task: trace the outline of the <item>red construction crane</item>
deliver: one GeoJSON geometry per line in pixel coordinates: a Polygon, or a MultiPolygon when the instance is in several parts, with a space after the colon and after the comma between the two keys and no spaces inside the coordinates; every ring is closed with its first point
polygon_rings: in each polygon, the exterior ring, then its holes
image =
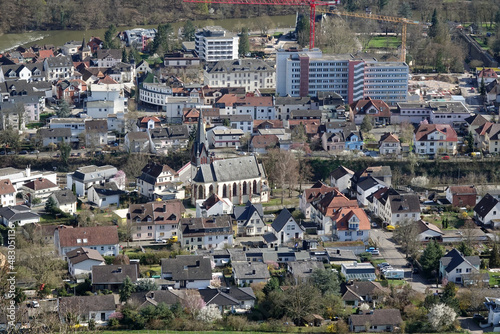
{"type": "Polygon", "coordinates": [[[315,30],[316,6],[330,6],[338,4],[339,0],[329,1],[305,0],[183,0],[184,2],[203,3],[210,3],[231,4],[254,5],[272,5],[295,6],[310,6],[310,20],[309,43],[310,49],[314,48],[315,30]]]}

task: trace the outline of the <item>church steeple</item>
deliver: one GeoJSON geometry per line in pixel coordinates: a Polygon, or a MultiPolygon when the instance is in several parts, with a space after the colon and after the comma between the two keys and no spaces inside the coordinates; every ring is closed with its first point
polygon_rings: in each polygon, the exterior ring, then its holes
{"type": "Polygon", "coordinates": [[[208,163],[208,143],[202,111],[200,108],[198,122],[196,132],[195,140],[193,144],[191,158],[191,162],[194,166],[198,167],[202,164],[208,163]]]}

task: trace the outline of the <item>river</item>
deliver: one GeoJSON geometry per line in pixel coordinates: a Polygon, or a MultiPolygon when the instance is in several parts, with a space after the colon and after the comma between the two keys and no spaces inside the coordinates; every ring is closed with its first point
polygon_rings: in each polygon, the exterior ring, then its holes
{"type": "MultiPolygon", "coordinates": [[[[36,44],[41,45],[48,44],[52,44],[56,46],[61,46],[70,40],[80,41],[85,37],[87,42],[91,36],[97,36],[104,40],[105,29],[91,29],[87,30],[60,30],[36,31],[14,34],[8,34],[0,35],[0,53],[15,48],[20,45],[27,46],[36,44]]],[[[255,18],[242,18],[240,19],[206,20],[193,21],[194,25],[198,27],[202,27],[212,25],[218,25],[230,31],[236,31],[245,26],[255,26],[255,18]]],[[[269,18],[274,22],[274,26],[271,31],[275,28],[281,28],[294,27],[295,23],[295,15],[288,15],[286,16],[273,16],[269,18]]],[[[158,25],[145,25],[143,26],[132,26],[118,27],[119,31],[135,28],[156,28],[158,25]]],[[[184,25],[184,21],[177,23],[172,23],[175,32],[184,25]]]]}

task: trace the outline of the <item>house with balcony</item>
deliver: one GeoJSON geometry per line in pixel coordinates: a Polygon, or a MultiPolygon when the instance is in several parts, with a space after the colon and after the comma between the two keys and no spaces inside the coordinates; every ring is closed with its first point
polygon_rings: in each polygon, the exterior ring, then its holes
{"type": "Polygon", "coordinates": [[[74,187],[77,196],[87,196],[87,191],[92,185],[97,184],[103,184],[110,181],[117,173],[118,171],[116,167],[110,165],[100,166],[91,165],[89,166],[81,167],[77,169],[74,173],[67,173],[67,187],[71,189],[74,187]]]}
{"type": "Polygon", "coordinates": [[[221,126],[218,126],[214,128],[207,131],[207,136],[209,145],[214,148],[226,148],[228,147],[237,149],[240,145],[240,139],[244,134],[243,130],[238,129],[234,129],[221,126]]]}
{"type": "Polygon", "coordinates": [[[397,135],[390,133],[386,133],[381,136],[381,137],[379,141],[379,151],[380,155],[397,155],[401,154],[401,144],[399,139],[397,135]]]}
{"type": "Polygon", "coordinates": [[[137,283],[139,276],[139,265],[134,263],[134,264],[105,265],[101,266],[93,266],[91,270],[91,279],[92,289],[95,293],[100,290],[109,290],[115,293],[117,293],[126,278],[129,277],[134,284],[137,283]]]}
{"type": "Polygon", "coordinates": [[[235,206],[233,216],[236,221],[237,225],[237,235],[242,236],[253,236],[262,235],[266,233],[268,229],[264,221],[264,215],[263,208],[262,204],[254,204],[248,201],[245,206],[235,206]]]}
{"type": "Polygon", "coordinates": [[[312,187],[308,189],[304,189],[303,193],[300,195],[299,204],[299,209],[304,215],[306,219],[311,219],[312,202],[317,199],[322,195],[324,195],[335,190],[335,187],[330,187],[325,184],[321,181],[317,181],[312,187]]]}
{"type": "Polygon", "coordinates": [[[350,105],[351,112],[354,116],[354,121],[356,125],[360,125],[363,121],[364,117],[372,117],[372,124],[378,123],[381,124],[390,124],[391,118],[391,113],[390,108],[384,101],[380,100],[372,99],[369,97],[355,102],[350,105]]]}
{"type": "Polygon", "coordinates": [[[238,45],[239,37],[235,34],[227,31],[219,26],[208,26],[195,32],[195,50],[201,60],[207,62],[226,60],[233,60],[238,59],[238,45]]]}
{"type": "Polygon", "coordinates": [[[414,141],[415,153],[422,155],[455,155],[457,152],[457,147],[458,139],[456,131],[448,124],[422,124],[415,130],[414,137],[414,141]]]}
{"type": "Polygon", "coordinates": [[[179,238],[182,248],[185,248],[189,250],[204,249],[222,249],[233,244],[232,218],[228,215],[222,215],[222,216],[191,218],[182,218],[179,223],[180,233],[179,238]]]}
{"type": "Polygon", "coordinates": [[[49,57],[44,59],[43,68],[47,76],[47,81],[51,81],[65,79],[69,79],[73,77],[75,69],[71,56],[58,56],[56,57],[49,57]]]}
{"type": "Polygon", "coordinates": [[[180,200],[172,200],[170,201],[157,201],[140,204],[134,204],[129,207],[129,211],[127,215],[127,226],[132,226],[132,241],[167,239],[174,237],[179,237],[179,223],[185,210],[180,200]]]}
{"type": "Polygon", "coordinates": [[[371,198],[370,208],[373,213],[382,219],[383,223],[387,225],[396,226],[402,223],[411,221],[414,222],[420,220],[420,204],[418,195],[411,193],[404,193],[391,188],[384,187],[376,191],[371,198]]]}
{"type": "Polygon", "coordinates": [[[290,242],[302,240],[304,236],[304,228],[298,223],[295,220],[291,214],[285,207],[276,218],[271,225],[271,231],[276,239],[278,245],[286,244],[290,242]]]}
{"type": "Polygon", "coordinates": [[[337,211],[331,216],[333,232],[333,239],[336,241],[362,241],[367,244],[369,237],[369,233],[371,229],[370,225],[370,221],[364,210],[358,207],[345,207],[347,208],[342,208],[337,211]]]}
{"type": "Polygon", "coordinates": [[[98,251],[103,256],[115,256],[119,254],[120,249],[117,226],[96,226],[92,227],[62,228],[56,229],[54,233],[54,243],[59,254],[63,259],[67,258],[67,253],[75,249],[82,247],[86,247],[98,251]]]}
{"type": "Polygon", "coordinates": [[[149,199],[162,198],[170,194],[171,199],[184,199],[184,191],[178,183],[178,173],[167,165],[158,164],[154,162],[150,162],[142,169],[141,174],[137,179],[137,185],[139,194],[148,198],[149,199]]]}

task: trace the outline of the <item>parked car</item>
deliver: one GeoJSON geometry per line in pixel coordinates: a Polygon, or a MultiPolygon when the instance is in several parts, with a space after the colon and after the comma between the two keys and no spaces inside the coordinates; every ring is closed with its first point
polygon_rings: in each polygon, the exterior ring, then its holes
{"type": "Polygon", "coordinates": [[[7,152],[7,155],[14,155],[17,153],[14,151],[11,151],[7,152]]]}
{"type": "Polygon", "coordinates": [[[382,268],[388,266],[390,266],[390,264],[386,262],[384,262],[377,265],[378,268],[382,268]]]}
{"type": "Polygon", "coordinates": [[[443,155],[442,160],[450,160],[450,157],[448,156],[444,156],[443,155]]]}
{"type": "Polygon", "coordinates": [[[28,151],[26,150],[21,150],[19,153],[19,155],[24,155],[28,154],[28,151]]]}
{"type": "Polygon", "coordinates": [[[40,306],[39,302],[35,300],[31,301],[29,304],[28,302],[28,307],[37,308],[41,307],[40,306]]]}
{"type": "Polygon", "coordinates": [[[34,150],[29,153],[31,154],[38,154],[41,152],[38,150],[34,150]]]}

